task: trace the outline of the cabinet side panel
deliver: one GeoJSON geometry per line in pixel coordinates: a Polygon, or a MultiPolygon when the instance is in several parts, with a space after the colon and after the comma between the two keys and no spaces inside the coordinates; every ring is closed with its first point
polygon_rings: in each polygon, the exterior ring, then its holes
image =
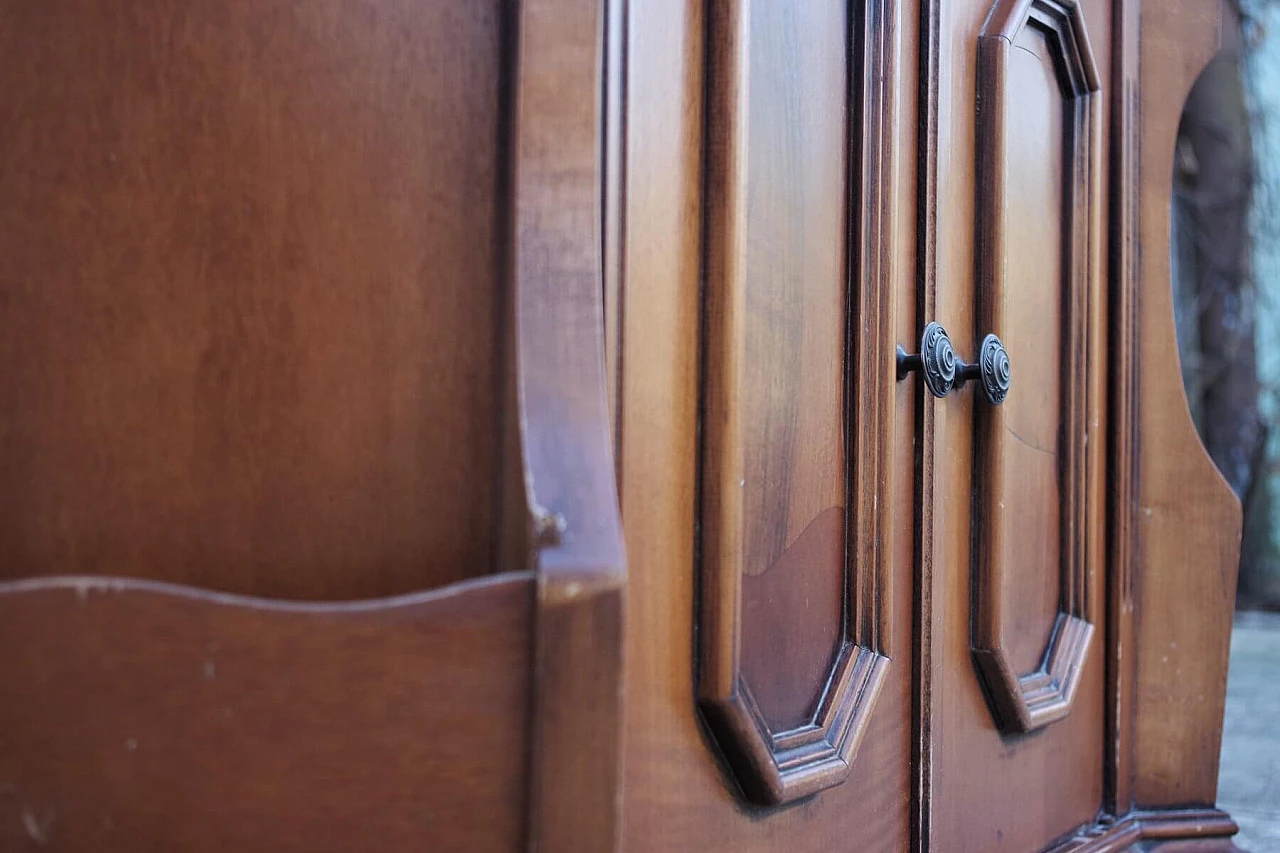
{"type": "Polygon", "coordinates": [[[1155,0],[1142,6],[1140,66],[1141,102],[1140,252],[1138,489],[1136,586],[1138,667],[1134,712],[1134,799],[1143,807],[1211,804],[1215,801],[1230,637],[1240,544],[1241,516],[1240,505],[1203,449],[1190,418],[1180,370],[1172,304],[1169,255],[1171,187],[1176,127],[1189,88],[1218,47],[1219,11],[1217,0],[1198,0],[1192,3],[1155,0]]]}
{"type": "Polygon", "coordinates": [[[0,35],[0,290],[0,574],[9,578],[56,574],[122,575],[297,600],[365,598],[420,590],[493,570],[505,340],[502,279],[503,145],[504,2],[236,0],[212,5],[146,0],[120,5],[71,0],[52,4],[6,3],[0,35]]]}

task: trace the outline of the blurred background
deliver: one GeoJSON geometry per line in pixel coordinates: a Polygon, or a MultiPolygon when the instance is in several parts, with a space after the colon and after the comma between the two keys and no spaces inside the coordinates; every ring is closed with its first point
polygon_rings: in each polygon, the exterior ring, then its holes
{"type": "Polygon", "coordinates": [[[1178,136],[1173,179],[1173,288],[1183,375],[1192,414],[1206,448],[1244,506],[1244,529],[1224,731],[1219,801],[1240,823],[1239,847],[1257,853],[1280,850],[1280,0],[1240,0],[1227,3],[1222,52],[1201,75],[1186,101],[1178,136]]]}

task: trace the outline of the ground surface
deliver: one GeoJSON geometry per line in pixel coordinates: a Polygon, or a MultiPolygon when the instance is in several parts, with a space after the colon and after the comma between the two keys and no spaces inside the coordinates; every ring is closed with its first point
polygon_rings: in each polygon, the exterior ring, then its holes
{"type": "Polygon", "coordinates": [[[1219,805],[1231,814],[1241,826],[1235,842],[1248,853],[1280,853],[1280,614],[1242,613],[1237,618],[1232,638],[1218,799],[1219,805]]]}

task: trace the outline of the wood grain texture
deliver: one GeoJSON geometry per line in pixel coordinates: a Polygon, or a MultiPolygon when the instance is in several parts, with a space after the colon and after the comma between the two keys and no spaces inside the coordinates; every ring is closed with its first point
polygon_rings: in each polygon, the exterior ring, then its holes
{"type": "Polygon", "coordinates": [[[84,833],[117,830],[126,849],[359,849],[369,843],[449,849],[612,849],[618,841],[624,565],[602,364],[600,110],[603,5],[595,0],[533,0],[520,4],[233,3],[215,10],[149,0],[118,10],[81,2],[15,12],[6,25],[0,71],[12,84],[2,190],[6,417],[0,474],[6,477],[5,566],[11,576],[106,572],[258,594],[245,599],[119,578],[25,581],[0,589],[0,607],[14,607],[2,665],[13,665],[11,775],[23,797],[11,825],[38,844],[58,826],[71,847],[97,849],[84,833]],[[492,572],[499,563],[535,569],[496,585],[452,586],[433,596],[389,600],[386,595],[492,572]],[[286,605],[264,597],[374,598],[360,605],[286,605]],[[59,736],[92,696],[94,724],[59,736]],[[233,673],[211,686],[224,660],[233,673]]]}
{"type": "MultiPolygon", "coordinates": [[[[715,759],[714,744],[696,714],[694,687],[695,539],[698,452],[699,265],[705,20],[701,2],[667,1],[630,5],[627,104],[627,199],[624,295],[623,509],[629,547],[627,769],[625,850],[766,850],[775,848],[897,850],[906,845],[909,728],[905,712],[881,716],[873,712],[848,781],[793,804],[768,810],[749,807],[728,771],[715,759]]],[[[872,4],[855,12],[853,33],[885,32],[886,57],[877,68],[889,97],[879,132],[884,134],[886,193],[910,192],[910,171],[901,160],[902,141],[914,132],[900,110],[902,12],[892,4],[872,4]]],[[[912,252],[909,209],[888,204],[883,211],[883,276],[901,284],[912,252]]],[[[884,613],[910,613],[910,528],[889,524],[884,542],[894,601],[884,613]]],[[[880,476],[895,484],[886,512],[902,521],[910,517],[911,442],[893,443],[890,460],[880,476]]],[[[908,668],[890,665],[877,701],[904,710],[910,703],[908,668]]],[[[909,649],[909,619],[890,618],[882,640],[887,648],[909,649]]],[[[894,417],[910,418],[911,398],[888,391],[894,417]]],[[[895,302],[884,316],[904,334],[895,302]]],[[[881,351],[886,378],[893,365],[891,347],[881,351]]],[[[854,73],[869,85],[874,78],[860,69],[854,73]]],[[[796,4],[774,3],[774,14],[796,4]]]]}
{"type": "Polygon", "coordinates": [[[783,731],[804,726],[812,720],[822,693],[815,686],[825,685],[839,651],[836,642],[840,639],[845,597],[845,514],[842,507],[832,507],[820,513],[763,573],[742,575],[742,629],[739,635],[739,656],[742,676],[759,708],[762,718],[783,731]],[[778,666],[779,660],[789,661],[786,666],[778,666]]]}
{"type": "Polygon", "coordinates": [[[845,327],[845,205],[846,147],[844,17],[840,4],[820,3],[804,8],[778,3],[757,5],[729,2],[712,6],[711,133],[708,144],[706,415],[703,484],[703,583],[708,632],[718,642],[704,651],[702,677],[715,682],[707,697],[722,695],[726,664],[739,664],[773,731],[783,731],[806,723],[830,673],[831,658],[842,641],[843,596],[824,596],[833,575],[843,590],[845,543],[845,449],[842,431],[845,327]],[[789,646],[791,664],[812,677],[791,696],[768,669],[752,670],[756,656],[740,656],[734,648],[769,642],[766,626],[749,616],[767,606],[776,624],[801,620],[801,613],[780,611],[784,601],[747,598],[760,580],[794,563],[794,547],[815,536],[833,542],[807,549],[809,565],[789,583],[812,587],[808,629],[789,646]],[[723,626],[732,630],[731,644],[722,646],[723,626]]]}
{"type": "Polygon", "coordinates": [[[88,578],[40,579],[0,584],[0,847],[7,850],[350,851],[376,844],[388,848],[515,850],[524,847],[527,800],[534,580],[527,572],[369,604],[279,604],[143,582],[88,578]]]}
{"type": "Polygon", "coordinates": [[[881,538],[884,521],[889,377],[888,287],[883,274],[888,201],[883,122],[892,93],[877,76],[857,73],[892,61],[889,20],[874,7],[856,24],[842,4],[745,3],[728,0],[711,6],[706,199],[706,291],[700,579],[699,699],[709,725],[748,797],[765,804],[790,801],[845,779],[888,663],[882,647],[889,595],[881,538]]]}
{"type": "Polygon", "coordinates": [[[127,575],[284,599],[355,599],[413,591],[493,572],[502,462],[499,415],[504,384],[502,139],[510,116],[500,115],[505,20],[500,2],[238,1],[214,5],[154,0],[119,5],[70,0],[47,4],[6,3],[0,37],[0,82],[6,94],[0,121],[0,379],[0,574],[9,578],[56,574],[127,575]]]}
{"type": "Polygon", "coordinates": [[[543,851],[615,849],[620,837],[621,778],[623,610],[626,573],[618,507],[605,367],[601,242],[602,73],[605,18],[601,0],[526,0],[519,7],[513,174],[513,274],[515,287],[521,445],[538,589],[530,848],[543,851]]]}
{"type": "Polygon", "coordinates": [[[1216,2],[1173,3],[1157,0],[1142,6],[1140,27],[1140,95],[1138,112],[1141,168],[1139,180],[1138,333],[1142,351],[1137,364],[1137,526],[1135,575],[1137,671],[1133,704],[1133,798],[1140,807],[1211,806],[1215,800],[1229,643],[1241,530],[1240,505],[1204,451],[1192,423],[1183,391],[1173,317],[1169,258],[1170,202],[1176,127],[1188,89],[1218,46],[1219,7],[1216,2]]]}
{"type": "MultiPolygon", "coordinates": [[[[976,517],[975,417],[980,428],[988,403],[967,392],[925,402],[934,449],[924,448],[933,504],[920,510],[932,523],[921,528],[922,586],[918,633],[930,646],[919,658],[920,699],[917,843],[926,849],[1037,850],[1095,820],[1101,802],[1103,739],[1103,658],[1097,653],[1084,656],[1070,715],[1027,735],[1002,732],[991,713],[991,701],[973,657],[976,582],[971,570],[976,517]]],[[[979,255],[984,250],[974,225],[979,197],[1000,187],[976,184],[982,126],[977,123],[979,38],[987,26],[999,30],[990,2],[944,3],[920,11],[925,42],[937,45],[921,55],[922,111],[936,97],[936,143],[920,140],[921,161],[936,164],[936,177],[919,202],[921,227],[936,229],[918,239],[933,250],[923,254],[922,266],[934,269],[933,313],[919,321],[938,320],[948,328],[958,351],[968,359],[989,330],[990,298],[983,299],[979,255]]],[[[1079,458],[1079,475],[1089,484],[1084,534],[1079,539],[1092,582],[1084,585],[1083,613],[1102,613],[1103,519],[1101,464],[1107,426],[1101,351],[1096,343],[1106,322],[1100,252],[1109,214],[1105,206],[1089,200],[1095,213],[1090,302],[1082,324],[1096,332],[1075,352],[1010,351],[1014,375],[1007,406],[1020,390],[1021,365],[1042,357],[1050,365],[1066,356],[1087,357],[1091,365],[1081,424],[1090,430],[1090,452],[1079,458]]],[[[1109,91],[1111,4],[1086,0],[1079,8],[1091,37],[1100,93],[1109,91]]],[[[1052,531],[1025,523],[1009,532],[1008,546],[1035,550],[1052,531]]],[[[1010,214],[1024,218],[1047,197],[1037,192],[1024,200],[1017,197],[1017,183],[1005,186],[1010,214]]],[[[1019,164],[1006,180],[1044,181],[1049,174],[1010,153],[1010,163],[1019,164]]],[[[1063,291],[1063,282],[1038,278],[1008,284],[1037,290],[1058,287],[1042,297],[1048,302],[1063,291]]],[[[1107,163],[1107,116],[1098,110],[1097,166],[1107,163]]],[[[1008,246],[1010,265],[1020,253],[1040,252],[1051,258],[1051,247],[1008,246]]],[[[1040,592],[1019,566],[1012,578],[1029,583],[1028,601],[1040,592]]],[[[1022,293],[1023,305],[1038,297],[1022,293]]],[[[1040,628],[1047,643],[1050,624],[1040,628]]],[[[1102,191],[1098,177],[1092,192],[1102,191]]]]}
{"type": "Polygon", "coordinates": [[[6,487],[0,618],[0,848],[135,849],[828,850],[1230,850],[1234,824],[1212,806],[1238,514],[1190,431],[1177,373],[1164,252],[1173,127],[1182,92],[1211,48],[1211,12],[1088,0],[942,1],[540,0],[501,4],[235,1],[213,10],[147,0],[120,9],[74,0],[11,11],[0,72],[13,95],[0,115],[0,264],[1,483],[6,487]],[[892,347],[936,317],[966,355],[992,329],[1012,345],[1015,379],[1006,422],[1032,446],[996,479],[1007,531],[977,550],[1019,570],[973,573],[974,537],[993,516],[974,500],[998,420],[969,394],[927,400],[914,380],[894,385],[892,347]],[[979,73],[980,37],[1028,15],[1033,23],[993,39],[1011,64],[999,87],[979,73]],[[1014,730],[1072,711],[1038,732],[1001,732],[989,709],[1002,679],[1014,730]],[[1003,249],[973,231],[986,199],[1008,217],[1003,249]],[[1097,60],[1090,89],[1086,63],[1054,60],[1088,26],[1097,60]],[[972,646],[1010,651],[984,686],[972,646]],[[996,141],[978,99],[1014,118],[996,141]],[[1102,233],[1111,235],[1111,299],[1103,298],[1102,233]],[[207,590],[322,600],[295,604],[207,590]],[[1089,92],[1089,128],[1070,103],[1089,92]]]}
{"type": "Polygon", "coordinates": [[[1000,408],[979,404],[976,413],[974,656],[1002,728],[1025,733],[1069,714],[1093,632],[1089,585],[1096,572],[1089,500],[1095,488],[1089,454],[1099,443],[1093,390],[1101,381],[1100,367],[1090,363],[1092,344],[1102,333],[1092,325],[1091,303],[1101,298],[1099,109],[1099,77],[1080,7],[1051,0],[1011,0],[997,4],[978,41],[977,291],[980,332],[998,334],[1009,348],[1018,386],[1000,408]]]}

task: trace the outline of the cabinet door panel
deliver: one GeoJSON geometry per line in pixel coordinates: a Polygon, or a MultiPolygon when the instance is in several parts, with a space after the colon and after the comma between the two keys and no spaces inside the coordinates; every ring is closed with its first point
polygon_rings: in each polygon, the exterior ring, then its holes
{"type": "Polygon", "coordinates": [[[1108,211],[1101,201],[1106,134],[1112,6],[1101,0],[964,0],[954,3],[929,1],[926,28],[927,108],[936,112],[936,138],[922,146],[925,173],[920,204],[936,213],[936,225],[926,218],[922,306],[948,329],[959,357],[982,364],[986,335],[998,335],[1007,348],[1012,379],[1001,405],[991,405],[978,382],[924,404],[922,468],[933,480],[923,499],[921,624],[927,626],[921,689],[923,828],[935,849],[1038,850],[1095,819],[1103,794],[1105,668],[1096,623],[1102,611],[1104,504],[1101,475],[1107,434],[1103,368],[1107,306],[1102,251],[1108,211]]]}
{"type": "Polygon", "coordinates": [[[1050,0],[1010,0],[998,4],[979,41],[978,74],[977,294],[981,330],[992,330],[1004,339],[1017,373],[1016,390],[1001,407],[979,406],[976,412],[974,546],[973,652],[998,722],[1008,731],[1029,731],[1067,715],[1093,634],[1086,587],[1089,581],[1086,447],[1089,424],[1089,304],[1098,276],[1098,77],[1079,7],[1050,0]]]}
{"type": "Polygon", "coordinates": [[[884,494],[883,476],[889,359],[883,337],[885,284],[869,281],[865,292],[850,291],[850,127],[849,20],[844,3],[720,3],[711,24],[720,59],[713,67],[708,183],[705,406],[701,468],[702,594],[699,689],[702,710],[749,798],[767,804],[795,799],[844,779],[888,663],[878,640],[884,615],[880,550],[875,544],[884,494]]]}

